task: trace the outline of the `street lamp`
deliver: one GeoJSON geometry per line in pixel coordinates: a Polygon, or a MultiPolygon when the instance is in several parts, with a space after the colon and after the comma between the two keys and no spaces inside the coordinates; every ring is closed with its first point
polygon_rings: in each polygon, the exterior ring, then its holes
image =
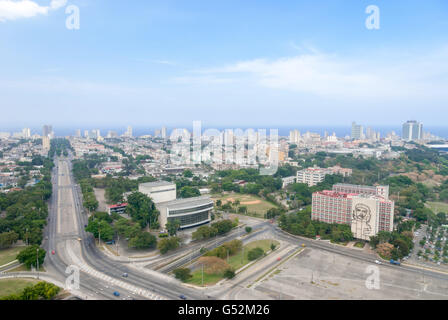
{"type": "Polygon", "coordinates": [[[39,248],[37,248],[36,251],[36,257],[37,273],[37,279],[39,279],[39,263],[38,256],[39,248]]]}

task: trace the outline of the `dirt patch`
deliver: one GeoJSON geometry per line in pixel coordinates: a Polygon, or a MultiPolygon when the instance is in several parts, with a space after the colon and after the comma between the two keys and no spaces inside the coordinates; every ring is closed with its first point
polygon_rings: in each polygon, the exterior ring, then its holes
{"type": "Polygon", "coordinates": [[[198,259],[197,264],[198,265],[204,265],[204,272],[211,274],[217,274],[222,273],[226,270],[230,268],[229,264],[225,261],[224,260],[217,257],[211,256],[206,256],[198,259]]]}
{"type": "Polygon", "coordinates": [[[262,202],[259,200],[253,200],[255,201],[249,201],[239,203],[242,205],[252,205],[259,204],[262,202]]]}
{"type": "Polygon", "coordinates": [[[94,189],[95,196],[99,204],[98,207],[98,211],[103,212],[108,212],[108,206],[106,202],[105,195],[105,189],[95,188],[94,189]]]}

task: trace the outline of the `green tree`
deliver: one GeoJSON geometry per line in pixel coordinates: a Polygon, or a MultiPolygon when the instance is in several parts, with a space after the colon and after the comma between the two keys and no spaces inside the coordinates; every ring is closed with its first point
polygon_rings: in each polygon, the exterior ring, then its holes
{"type": "Polygon", "coordinates": [[[0,249],[3,249],[11,247],[14,243],[18,240],[19,236],[15,231],[9,231],[11,232],[6,232],[0,233],[0,249]]]}
{"type": "Polygon", "coordinates": [[[90,220],[85,230],[93,234],[95,238],[97,238],[101,237],[101,239],[105,241],[109,241],[113,239],[114,235],[114,228],[110,225],[104,220],[97,219],[94,219],[90,220]]]}
{"type": "Polygon", "coordinates": [[[140,231],[134,237],[129,240],[128,246],[131,248],[140,249],[155,248],[157,244],[157,240],[156,237],[148,232],[140,231]]]}
{"type": "Polygon", "coordinates": [[[225,278],[230,279],[234,278],[235,276],[235,271],[232,269],[229,269],[225,270],[224,274],[223,274],[225,278]]]}
{"type": "Polygon", "coordinates": [[[264,250],[262,248],[258,247],[251,249],[248,253],[248,259],[251,261],[255,260],[259,258],[264,254],[264,250]]]}
{"type": "Polygon", "coordinates": [[[168,232],[170,236],[175,236],[181,225],[180,221],[177,219],[173,219],[175,220],[170,219],[166,224],[166,226],[165,227],[168,232]]]}
{"type": "Polygon", "coordinates": [[[191,278],[192,278],[191,271],[189,268],[178,268],[173,271],[173,274],[174,272],[176,278],[184,282],[185,282],[191,278]]]}
{"type": "Polygon", "coordinates": [[[127,213],[131,216],[132,220],[140,224],[142,228],[147,226],[149,222],[153,223],[157,221],[159,214],[154,204],[149,197],[142,193],[138,192],[134,192],[128,196],[128,200],[127,213]]]}
{"type": "Polygon", "coordinates": [[[188,198],[200,196],[200,192],[198,188],[189,186],[185,186],[180,189],[180,197],[183,198],[188,198]]]}
{"type": "Polygon", "coordinates": [[[159,241],[158,244],[158,249],[160,250],[161,254],[164,254],[171,250],[177,249],[179,246],[181,242],[181,240],[177,237],[172,237],[168,238],[165,238],[159,241]]]}
{"type": "Polygon", "coordinates": [[[30,270],[31,266],[37,267],[37,259],[40,267],[44,262],[46,251],[38,246],[39,245],[32,245],[27,247],[24,250],[20,251],[16,258],[18,261],[22,263],[30,270]]]}
{"type": "Polygon", "coordinates": [[[187,178],[192,178],[193,176],[193,174],[191,170],[187,169],[183,171],[183,176],[187,178]]]}

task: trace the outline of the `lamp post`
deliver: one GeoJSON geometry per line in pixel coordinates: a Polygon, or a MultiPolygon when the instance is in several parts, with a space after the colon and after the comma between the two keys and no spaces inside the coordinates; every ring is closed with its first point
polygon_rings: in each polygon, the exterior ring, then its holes
{"type": "Polygon", "coordinates": [[[39,248],[37,248],[36,251],[36,257],[37,273],[37,279],[39,279],[39,263],[38,256],[39,248]]]}

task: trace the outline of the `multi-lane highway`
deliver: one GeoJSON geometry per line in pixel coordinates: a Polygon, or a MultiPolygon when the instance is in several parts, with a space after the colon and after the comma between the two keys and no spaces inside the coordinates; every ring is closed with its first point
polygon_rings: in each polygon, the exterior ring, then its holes
{"type": "Polygon", "coordinates": [[[191,299],[205,299],[204,295],[182,285],[175,280],[167,281],[166,277],[141,272],[132,268],[126,263],[113,260],[96,248],[92,235],[85,232],[84,227],[87,223],[87,217],[82,207],[81,196],[79,188],[74,182],[71,169],[71,161],[66,158],[58,158],[53,172],[53,195],[50,205],[49,222],[46,232],[48,239],[44,244],[48,253],[45,266],[49,273],[63,283],[68,275],[64,272],[68,266],[74,265],[80,268],[80,290],[84,295],[80,298],[107,299],[121,299],[125,298],[148,299],[179,299],[181,293],[191,299]],[[114,291],[121,292],[120,297],[113,296],[114,291]],[[123,273],[127,273],[129,277],[122,277],[123,273]],[[55,254],[50,254],[53,249],[55,254]]]}

